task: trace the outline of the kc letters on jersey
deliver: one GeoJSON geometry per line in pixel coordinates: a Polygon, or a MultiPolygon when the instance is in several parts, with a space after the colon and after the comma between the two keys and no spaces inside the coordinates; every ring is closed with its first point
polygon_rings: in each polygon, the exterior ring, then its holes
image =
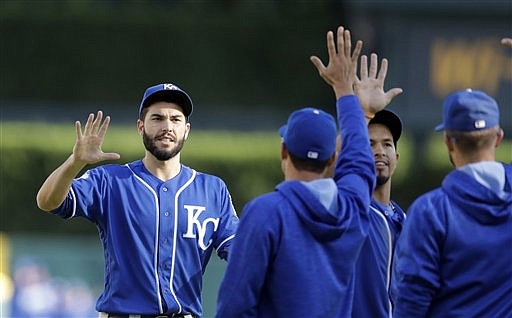
{"type": "Polygon", "coordinates": [[[212,224],[210,225],[214,233],[217,229],[219,224],[219,218],[208,217],[203,219],[201,217],[207,208],[203,206],[187,205],[183,205],[188,214],[187,223],[187,230],[183,237],[186,238],[196,239],[197,237],[199,247],[204,250],[208,249],[212,242],[212,239],[210,239],[205,243],[205,238],[208,224],[212,224]]]}

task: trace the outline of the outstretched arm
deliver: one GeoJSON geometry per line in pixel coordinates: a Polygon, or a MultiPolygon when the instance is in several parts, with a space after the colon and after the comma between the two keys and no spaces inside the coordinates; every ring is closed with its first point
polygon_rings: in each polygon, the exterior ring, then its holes
{"type": "MultiPolygon", "coordinates": [[[[337,100],[336,104],[338,123],[341,139],[341,150],[336,162],[334,177],[340,193],[344,193],[345,207],[356,206],[352,209],[347,207],[347,211],[367,211],[375,181],[375,171],[373,154],[370,146],[367,125],[364,120],[363,109],[358,99],[354,94],[353,86],[356,80],[357,64],[362,45],[362,41],[357,41],[352,53],[350,31],[339,26],[337,33],[337,43],[335,43],[332,32],[327,33],[327,45],[329,57],[329,64],[325,67],[318,57],[312,55],[311,60],[319,72],[321,77],[332,87],[336,95],[337,100]]],[[[358,214],[353,214],[353,217],[358,217],[358,214]]]]}
{"type": "Polygon", "coordinates": [[[360,71],[360,78],[356,78],[354,89],[357,96],[366,115],[367,122],[372,118],[374,114],[387,106],[394,97],[402,93],[402,88],[393,88],[385,92],[384,87],[388,66],[388,59],[383,58],[381,63],[380,70],[378,70],[378,59],[377,54],[373,53],[370,58],[370,65],[369,69],[366,55],[361,56],[360,71]]]}
{"type": "Polygon", "coordinates": [[[352,53],[350,31],[340,26],[337,31],[337,40],[335,44],[333,32],[331,30],[327,34],[327,48],[329,57],[329,61],[326,67],[317,56],[311,56],[310,59],[318,71],[320,75],[333,89],[337,100],[343,96],[354,94],[353,85],[356,78],[357,62],[362,46],[362,41],[358,40],[352,53]]]}
{"type": "Polygon", "coordinates": [[[120,155],[116,153],[104,153],[101,148],[107,130],[110,122],[108,115],[102,123],[103,112],[99,111],[95,120],[94,114],[90,114],[87,121],[83,132],[79,121],[75,122],[76,134],[76,141],[73,148],[73,152],[64,163],[51,173],[41,187],[37,195],[37,204],[39,208],[45,211],[50,211],[55,209],[61,205],[69,191],[73,180],[82,169],[88,164],[92,164],[106,160],[115,160],[120,158],[120,155]]]}

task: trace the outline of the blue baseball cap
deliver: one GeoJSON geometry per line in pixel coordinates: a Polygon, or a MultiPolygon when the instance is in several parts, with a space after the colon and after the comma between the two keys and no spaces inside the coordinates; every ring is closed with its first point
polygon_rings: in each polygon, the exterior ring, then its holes
{"type": "Polygon", "coordinates": [[[279,133],[285,146],[290,153],[299,158],[323,161],[328,160],[335,152],[337,128],[335,120],[333,116],[319,109],[308,107],[297,110],[291,113],[286,124],[279,129],[279,133]]]}
{"type": "Polygon", "coordinates": [[[191,99],[189,95],[183,90],[177,86],[170,83],[160,84],[147,88],[143,96],[142,101],[140,105],[139,112],[139,116],[144,108],[149,106],[156,102],[161,101],[171,102],[175,103],[181,107],[186,118],[190,116],[193,110],[193,104],[191,99]]]}
{"type": "Polygon", "coordinates": [[[443,104],[443,123],[437,126],[434,130],[439,131],[446,130],[453,131],[473,131],[489,129],[499,124],[499,111],[497,103],[494,99],[482,91],[469,89],[457,91],[449,95],[445,100],[443,104]]]}

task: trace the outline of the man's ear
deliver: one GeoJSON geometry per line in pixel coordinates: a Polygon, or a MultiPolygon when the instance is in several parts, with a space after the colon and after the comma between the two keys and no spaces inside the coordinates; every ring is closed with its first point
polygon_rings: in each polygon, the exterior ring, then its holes
{"type": "Polygon", "coordinates": [[[444,141],[447,147],[450,152],[454,150],[454,142],[455,144],[454,138],[453,138],[445,134],[444,137],[444,141]]]}
{"type": "Polygon", "coordinates": [[[144,129],[144,124],[142,120],[138,119],[136,124],[137,126],[137,130],[140,136],[141,134],[142,136],[144,129]]]}
{"type": "Polygon", "coordinates": [[[496,149],[504,138],[504,133],[503,129],[500,128],[497,134],[496,142],[495,143],[495,144],[496,149]]]}
{"type": "Polygon", "coordinates": [[[335,151],[329,159],[328,161],[327,159],[327,164],[325,166],[328,170],[330,166],[331,168],[331,166],[336,164],[336,159],[338,156],[339,155],[335,151]]]}
{"type": "Polygon", "coordinates": [[[327,164],[326,166],[330,166],[334,164],[335,164],[337,155],[336,152],[328,159],[327,164]]]}
{"type": "Polygon", "coordinates": [[[188,121],[186,124],[184,139],[187,140],[188,138],[189,133],[191,128],[191,125],[188,121]]]}
{"type": "Polygon", "coordinates": [[[281,143],[281,160],[285,160],[288,156],[288,152],[286,147],[284,143],[281,143]]]}

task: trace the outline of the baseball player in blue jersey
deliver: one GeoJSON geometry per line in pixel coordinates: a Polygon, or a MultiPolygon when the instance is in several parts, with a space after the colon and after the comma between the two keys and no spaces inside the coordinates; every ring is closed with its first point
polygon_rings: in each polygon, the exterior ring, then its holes
{"type": "MultiPolygon", "coordinates": [[[[356,264],[355,277],[355,287],[352,317],[389,317],[391,313],[391,305],[388,293],[390,280],[392,256],[395,242],[400,232],[405,215],[400,207],[390,198],[391,192],[391,178],[395,170],[399,156],[397,152],[397,143],[401,135],[402,125],[400,118],[391,111],[384,109],[375,113],[367,112],[365,116],[368,126],[368,131],[371,147],[374,155],[376,174],[376,187],[373,194],[368,214],[369,220],[369,229],[367,238],[362,246],[361,252],[356,264]]],[[[382,59],[380,70],[378,68],[378,59],[376,54],[371,54],[369,69],[366,55],[361,56],[360,77],[356,79],[354,90],[364,109],[380,109],[388,105],[394,97],[403,92],[401,88],[393,88],[385,92],[384,86],[388,65],[387,59],[382,59]]],[[[341,147],[341,141],[337,148],[341,147]]]]}
{"type": "Polygon", "coordinates": [[[454,92],[445,99],[443,106],[443,123],[437,127],[436,131],[444,131],[444,140],[450,160],[455,167],[443,180],[441,187],[422,195],[414,201],[408,211],[408,217],[396,246],[391,287],[391,294],[394,306],[394,317],[512,317],[512,165],[495,161],[495,151],[505,135],[499,125],[499,110],[496,101],[482,91],[468,89],[454,92]]]}
{"type": "Polygon", "coordinates": [[[402,124],[400,118],[392,111],[385,109],[376,113],[374,117],[370,119],[368,128],[371,147],[374,154],[376,173],[376,187],[370,204],[369,217],[370,225],[367,239],[362,248],[356,267],[355,293],[352,317],[392,317],[392,308],[389,293],[392,259],[395,244],[401,231],[405,218],[405,214],[398,204],[391,199],[391,179],[396,167],[399,156],[397,149],[397,143],[402,133],[402,124]]]}
{"type": "Polygon", "coordinates": [[[122,165],[112,164],[99,166],[88,170],[77,179],[79,172],[88,165],[121,158],[117,153],[104,153],[101,147],[111,119],[107,116],[104,121],[102,112],[98,111],[97,116],[90,114],[83,130],[80,121],[75,123],[77,136],[73,151],[69,158],[49,176],[40,189],[37,198],[38,207],[63,218],[84,217],[97,226],[104,250],[105,264],[105,287],[96,304],[101,317],[130,318],[161,317],[198,317],[202,315],[201,302],[202,275],[214,248],[222,259],[227,259],[229,251],[238,223],[228,190],[220,178],[196,171],[180,163],[180,152],[190,130],[189,118],[193,109],[192,101],[187,93],[174,84],[159,84],[146,89],[140,106],[137,127],[146,149],[144,159],[122,165]]]}
{"type": "Polygon", "coordinates": [[[332,86],[337,99],[336,103],[343,147],[337,159],[335,154],[336,124],[333,117],[319,109],[307,107],[293,112],[280,130],[282,138],[281,163],[285,181],[277,185],[275,191],[255,198],[245,206],[239,229],[232,248],[232,257],[229,262],[218,295],[217,318],[264,317],[350,317],[353,293],[353,269],[361,246],[364,241],[368,227],[367,212],[375,180],[374,164],[363,110],[353,91],[358,57],[362,43],[358,41],[352,53],[350,32],[340,27],[337,33],[337,46],[330,31],[327,36],[329,63],[326,68],[317,57],[312,57],[312,61],[325,81],[332,86]],[[329,168],[336,163],[334,179],[329,178],[329,168]]]}

